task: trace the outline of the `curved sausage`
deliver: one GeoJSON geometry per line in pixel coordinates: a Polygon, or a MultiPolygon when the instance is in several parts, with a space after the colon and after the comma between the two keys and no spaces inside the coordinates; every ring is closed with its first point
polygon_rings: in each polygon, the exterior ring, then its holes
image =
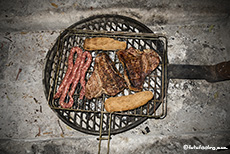
{"type": "Polygon", "coordinates": [[[81,75],[81,70],[84,64],[84,63],[86,56],[85,51],[82,56],[82,61],[81,59],[80,65],[73,81],[72,84],[71,91],[70,89],[69,95],[70,99],[68,104],[73,104],[73,100],[74,101],[72,96],[73,96],[74,93],[77,85],[80,79],[81,75]]]}
{"type": "Polygon", "coordinates": [[[84,54],[86,54],[87,58],[87,60],[81,71],[81,76],[80,81],[82,88],[80,93],[80,97],[78,98],[82,99],[83,99],[83,98],[85,94],[85,84],[86,86],[85,79],[85,75],[92,61],[92,55],[87,51],[85,51],[84,54]]]}
{"type": "Polygon", "coordinates": [[[73,103],[74,103],[73,96],[74,93],[77,85],[79,81],[79,79],[82,86],[79,99],[83,99],[83,98],[85,94],[85,75],[92,61],[92,57],[90,53],[87,51],[86,50],[83,54],[81,48],[77,47],[75,47],[71,49],[71,53],[68,60],[68,69],[66,74],[59,88],[57,94],[56,92],[55,98],[59,98],[60,97],[59,103],[62,108],[68,108],[72,107],[73,103]],[[78,56],[74,65],[73,67],[73,56],[74,52],[77,52],[78,56]],[[67,94],[68,93],[69,98],[69,102],[67,103],[64,102],[67,94]],[[69,91],[70,87],[71,85],[71,90],[69,91]],[[87,60],[85,63],[86,58],[87,56],[87,60]]]}
{"type": "Polygon", "coordinates": [[[65,75],[63,80],[62,81],[61,85],[59,86],[58,90],[53,98],[55,99],[59,98],[62,93],[63,90],[66,85],[68,79],[70,74],[71,74],[71,72],[73,68],[73,58],[74,54],[77,50],[77,48],[75,47],[71,49],[70,54],[68,58],[68,67],[65,75]]]}
{"type": "Polygon", "coordinates": [[[92,57],[90,53],[87,51],[85,51],[82,55],[81,59],[79,63],[80,63],[80,65],[78,64],[79,67],[77,68],[74,67],[70,77],[62,95],[59,101],[62,108],[68,108],[72,107],[72,106],[74,102],[73,97],[72,97],[75,91],[77,85],[79,81],[80,80],[82,87],[82,88],[79,99],[80,98],[82,100],[85,93],[85,80],[84,80],[86,72],[90,65],[92,61],[92,57]],[[69,89],[69,88],[71,84],[71,89],[68,95],[69,95],[70,98],[68,103],[65,103],[64,101],[67,93],[69,89]],[[85,62],[86,56],[87,58],[86,64],[85,62]]]}
{"type": "Polygon", "coordinates": [[[73,99],[74,98],[70,97],[69,103],[65,103],[64,101],[67,94],[69,90],[69,88],[75,78],[77,72],[79,68],[79,65],[81,65],[82,57],[82,52],[81,48],[77,47],[76,48],[78,55],[81,55],[79,56],[78,56],[73,68],[71,73],[67,81],[67,83],[64,88],[64,90],[61,95],[61,97],[59,101],[59,102],[61,106],[61,107],[66,108],[68,108],[72,106],[73,104],[73,99]]]}

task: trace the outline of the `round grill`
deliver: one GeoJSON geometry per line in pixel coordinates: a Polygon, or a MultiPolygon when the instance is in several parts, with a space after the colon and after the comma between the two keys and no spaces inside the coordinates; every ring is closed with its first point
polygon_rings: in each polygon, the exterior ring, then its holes
{"type": "MultiPolygon", "coordinates": [[[[117,134],[128,130],[138,125],[150,117],[155,118],[162,118],[166,114],[164,102],[166,77],[166,53],[167,41],[165,37],[159,35],[155,35],[148,27],[133,19],[127,17],[116,15],[98,15],[100,16],[95,16],[85,19],[74,24],[62,32],[51,50],[47,54],[43,81],[45,88],[45,94],[50,107],[56,112],[60,119],[72,128],[88,134],[99,135],[117,134]],[[74,104],[72,108],[68,109],[61,108],[59,104],[59,99],[54,100],[53,97],[61,83],[67,69],[67,62],[70,49],[75,46],[83,47],[84,40],[89,37],[109,37],[117,39],[117,40],[126,41],[128,49],[131,46],[141,50],[148,48],[154,49],[160,56],[161,63],[150,75],[146,77],[143,87],[143,91],[152,91],[154,95],[153,99],[149,101],[146,105],[130,111],[109,113],[104,108],[104,101],[111,96],[103,94],[103,96],[99,98],[93,98],[91,101],[85,98],[82,100],[79,99],[79,94],[81,90],[81,86],[79,83],[73,96],[74,104]]],[[[116,55],[116,51],[91,51],[93,61],[86,75],[86,81],[89,79],[94,69],[94,62],[96,55],[102,52],[106,52],[114,62],[120,73],[123,74],[123,68],[116,55]]],[[[131,94],[136,92],[127,89],[116,95],[119,96],[131,94]]],[[[69,99],[67,95],[66,102],[69,99]]]]}

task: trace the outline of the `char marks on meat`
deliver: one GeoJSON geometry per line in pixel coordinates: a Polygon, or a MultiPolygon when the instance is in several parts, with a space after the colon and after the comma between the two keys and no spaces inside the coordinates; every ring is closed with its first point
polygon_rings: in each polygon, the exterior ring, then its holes
{"type": "Polygon", "coordinates": [[[90,99],[99,97],[104,93],[108,95],[113,96],[115,95],[121,91],[126,87],[125,81],[122,76],[116,68],[115,65],[108,55],[104,53],[101,53],[96,56],[95,61],[94,71],[88,81],[86,85],[86,90],[85,94],[86,98],[90,99]]]}
{"type": "Polygon", "coordinates": [[[118,57],[123,66],[124,70],[124,76],[126,83],[127,83],[130,90],[138,91],[142,91],[143,87],[143,84],[146,77],[148,75],[158,66],[160,61],[159,56],[154,50],[150,49],[146,49],[142,51],[136,49],[132,47],[128,48],[130,49],[125,50],[121,50],[117,52],[118,57]]]}

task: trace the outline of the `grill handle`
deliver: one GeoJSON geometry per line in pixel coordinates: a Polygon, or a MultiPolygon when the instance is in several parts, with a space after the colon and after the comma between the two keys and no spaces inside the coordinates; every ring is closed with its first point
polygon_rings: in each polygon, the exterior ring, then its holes
{"type": "Polygon", "coordinates": [[[209,82],[217,82],[221,81],[230,80],[230,61],[226,61],[228,62],[222,62],[215,65],[188,65],[170,64],[168,66],[168,78],[171,79],[203,79],[209,82]]]}

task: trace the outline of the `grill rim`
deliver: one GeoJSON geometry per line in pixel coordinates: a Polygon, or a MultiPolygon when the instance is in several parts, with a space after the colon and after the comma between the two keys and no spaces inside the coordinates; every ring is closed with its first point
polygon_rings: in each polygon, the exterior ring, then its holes
{"type": "Polygon", "coordinates": [[[119,18],[130,21],[131,22],[136,24],[134,25],[137,25],[143,28],[144,29],[146,30],[142,32],[147,33],[153,33],[153,31],[148,27],[142,23],[132,18],[126,16],[114,14],[102,14],[100,15],[94,15],[87,18],[83,19],[68,27],[67,29],[71,29],[78,26],[79,25],[83,24],[89,21],[99,18],[119,18]]]}

